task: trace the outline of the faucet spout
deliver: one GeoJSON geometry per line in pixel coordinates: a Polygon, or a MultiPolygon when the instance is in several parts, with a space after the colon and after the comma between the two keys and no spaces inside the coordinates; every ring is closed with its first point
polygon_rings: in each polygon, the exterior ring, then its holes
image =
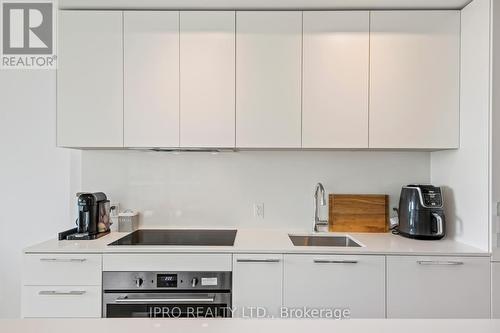
{"type": "Polygon", "coordinates": [[[316,201],[317,200],[319,196],[319,203],[321,206],[325,206],[326,204],[325,191],[324,186],[320,183],[319,183],[316,185],[315,194],[316,201]]]}
{"type": "Polygon", "coordinates": [[[316,232],[324,231],[328,231],[328,220],[321,220],[319,216],[320,216],[320,206],[326,206],[326,198],[324,186],[320,183],[318,183],[315,188],[314,195],[314,207],[315,211],[314,214],[314,218],[313,231],[316,232]]]}

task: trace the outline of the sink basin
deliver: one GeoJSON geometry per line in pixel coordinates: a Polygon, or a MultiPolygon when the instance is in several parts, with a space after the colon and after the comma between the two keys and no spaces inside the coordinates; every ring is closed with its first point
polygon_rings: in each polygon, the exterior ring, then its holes
{"type": "Polygon", "coordinates": [[[332,236],[324,235],[326,236],[306,235],[308,236],[300,235],[289,235],[289,237],[292,242],[294,246],[314,246],[345,247],[361,247],[361,245],[348,236],[332,236]]]}

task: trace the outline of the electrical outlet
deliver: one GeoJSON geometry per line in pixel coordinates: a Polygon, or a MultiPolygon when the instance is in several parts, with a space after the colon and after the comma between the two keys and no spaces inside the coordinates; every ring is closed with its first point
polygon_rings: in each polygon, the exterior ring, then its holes
{"type": "Polygon", "coordinates": [[[264,203],[255,203],[254,206],[254,217],[261,219],[264,219],[264,203]]]}
{"type": "Polygon", "coordinates": [[[115,202],[110,204],[110,207],[115,207],[115,208],[110,210],[110,217],[118,217],[118,215],[120,212],[120,204],[117,202],[115,202]]]}

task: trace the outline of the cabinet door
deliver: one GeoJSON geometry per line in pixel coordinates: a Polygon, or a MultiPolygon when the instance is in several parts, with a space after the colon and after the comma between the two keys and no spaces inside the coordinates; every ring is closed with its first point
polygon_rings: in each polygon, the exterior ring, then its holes
{"type": "Polygon", "coordinates": [[[494,262],[491,264],[492,276],[492,316],[490,316],[494,319],[500,319],[500,262],[494,262]]]}
{"type": "Polygon", "coordinates": [[[59,41],[57,81],[57,145],[63,147],[123,147],[123,84],[122,29],[122,12],[116,11],[60,11],[59,24],[59,41]]]}
{"type": "Polygon", "coordinates": [[[292,11],[282,12],[278,11],[268,12],[259,12],[246,11],[237,13],[236,28],[236,146],[244,148],[301,148],[301,93],[302,13],[292,11]]]}
{"type": "Polygon", "coordinates": [[[283,259],[281,254],[235,254],[233,257],[233,306],[235,309],[234,317],[256,317],[260,315],[272,316],[277,319],[280,315],[280,311],[282,302],[282,289],[283,259]],[[260,308],[261,313],[255,309],[260,308]]]}
{"type": "Polygon", "coordinates": [[[387,260],[387,318],[490,318],[490,267],[489,258],[421,257],[389,256],[387,260]]]}
{"type": "Polygon", "coordinates": [[[370,88],[370,148],[459,148],[459,93],[460,11],[375,11],[371,13],[370,88]]]}
{"type": "Polygon", "coordinates": [[[235,147],[235,12],[227,11],[208,11],[202,12],[190,11],[180,13],[180,67],[180,97],[181,101],[180,132],[180,146],[185,147],[235,147]]]}
{"type": "Polygon", "coordinates": [[[316,12],[312,11],[303,13],[303,58],[303,95],[302,144],[304,148],[368,148],[368,101],[369,69],[369,12],[365,11],[326,11],[316,12]]]}
{"type": "Polygon", "coordinates": [[[385,318],[385,258],[381,256],[371,256],[297,255],[284,255],[284,306],[287,308],[334,309],[343,311],[347,310],[351,318],[385,318]]]}
{"type": "Polygon", "coordinates": [[[124,16],[124,89],[125,93],[124,124],[124,143],[126,147],[179,147],[179,13],[174,11],[125,11],[124,16]]]}

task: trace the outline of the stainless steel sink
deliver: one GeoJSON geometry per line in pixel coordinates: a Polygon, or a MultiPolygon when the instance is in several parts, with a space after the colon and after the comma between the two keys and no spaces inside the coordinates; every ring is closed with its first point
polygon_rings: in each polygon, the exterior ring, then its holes
{"type": "Polygon", "coordinates": [[[361,245],[348,236],[331,236],[327,235],[323,236],[309,235],[289,235],[289,237],[292,242],[294,246],[305,246],[344,247],[361,247],[361,245]]]}

